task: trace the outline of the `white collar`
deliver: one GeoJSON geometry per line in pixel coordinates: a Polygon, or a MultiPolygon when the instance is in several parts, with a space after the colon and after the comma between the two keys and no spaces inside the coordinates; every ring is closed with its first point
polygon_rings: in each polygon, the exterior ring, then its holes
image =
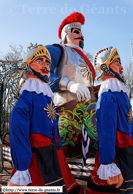
{"type": "Polygon", "coordinates": [[[128,93],[128,91],[123,82],[120,81],[116,78],[111,78],[104,80],[101,85],[100,88],[98,95],[99,97],[102,93],[107,92],[110,90],[113,92],[119,92],[124,91],[122,92],[128,93]]]}
{"type": "Polygon", "coordinates": [[[68,47],[77,49],[84,53],[86,55],[87,54],[82,48],[77,45],[71,44],[65,44],[65,46],[69,46],[68,47]]]}
{"type": "Polygon", "coordinates": [[[52,98],[54,95],[52,91],[48,85],[49,84],[47,84],[39,79],[35,78],[29,78],[31,79],[27,79],[25,83],[23,85],[20,91],[20,94],[22,94],[24,90],[26,90],[32,92],[36,92],[38,94],[43,93],[44,97],[46,95],[52,98]]]}

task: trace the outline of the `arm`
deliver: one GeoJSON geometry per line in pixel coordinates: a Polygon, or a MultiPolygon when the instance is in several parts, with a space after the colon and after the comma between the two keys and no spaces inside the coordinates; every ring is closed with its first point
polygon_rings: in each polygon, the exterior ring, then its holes
{"type": "MultiPolygon", "coordinates": [[[[114,184],[119,187],[118,183],[120,183],[120,179],[122,178],[121,172],[114,162],[115,154],[115,144],[116,140],[117,124],[117,118],[118,110],[117,103],[115,99],[115,98],[110,95],[105,95],[101,100],[100,108],[97,111],[97,121],[99,140],[99,152],[100,162],[101,164],[98,170],[97,174],[98,174],[100,179],[107,180],[107,183],[111,185],[114,184]]],[[[121,180],[121,185],[123,181],[124,180],[121,180]]]]}
{"type": "Polygon", "coordinates": [[[24,185],[29,184],[31,181],[30,175],[27,169],[28,169],[32,157],[32,153],[30,144],[29,140],[30,126],[30,120],[32,112],[32,108],[31,104],[32,100],[32,95],[30,92],[24,91],[22,95],[15,106],[11,114],[10,121],[10,130],[9,128],[10,133],[10,137],[11,153],[13,161],[15,168],[17,171],[11,179],[11,181],[13,184],[24,185]],[[18,178],[14,178],[15,175],[18,178]]]}

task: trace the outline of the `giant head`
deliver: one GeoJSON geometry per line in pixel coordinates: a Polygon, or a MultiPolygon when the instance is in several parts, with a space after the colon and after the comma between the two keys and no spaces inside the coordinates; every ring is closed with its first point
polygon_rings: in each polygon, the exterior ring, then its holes
{"type": "Polygon", "coordinates": [[[121,81],[124,82],[123,73],[123,66],[122,68],[120,57],[118,52],[116,48],[110,47],[106,47],[108,48],[105,48],[99,51],[95,54],[94,61],[95,68],[98,75],[98,80],[101,80],[104,76],[105,74],[109,75],[113,77],[115,77],[121,81]]]}
{"type": "Polygon", "coordinates": [[[82,49],[84,46],[84,36],[82,34],[81,30],[81,26],[84,25],[85,20],[84,16],[80,13],[79,12],[75,12],[71,14],[66,18],[64,19],[59,28],[58,32],[58,36],[61,40],[62,38],[62,43],[64,44],[68,43],[66,44],[74,44],[80,46],[82,49]]]}
{"type": "Polygon", "coordinates": [[[28,52],[23,60],[23,68],[25,73],[34,75],[36,76],[43,81],[47,82],[49,81],[48,77],[50,76],[51,57],[49,52],[46,48],[45,46],[39,46],[39,47],[32,49],[29,51],[28,52]]]}

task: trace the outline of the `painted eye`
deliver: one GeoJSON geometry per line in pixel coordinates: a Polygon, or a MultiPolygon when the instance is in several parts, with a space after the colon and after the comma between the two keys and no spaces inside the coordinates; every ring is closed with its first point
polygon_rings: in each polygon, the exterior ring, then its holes
{"type": "Polygon", "coordinates": [[[80,32],[77,30],[74,31],[75,34],[79,34],[80,32]]]}
{"type": "Polygon", "coordinates": [[[121,64],[121,62],[118,58],[115,62],[116,62],[121,64]]]}
{"type": "Polygon", "coordinates": [[[39,64],[41,64],[41,61],[39,60],[36,62],[39,64]]]}
{"type": "Polygon", "coordinates": [[[48,63],[46,63],[47,67],[51,68],[50,67],[50,64],[48,63]]]}

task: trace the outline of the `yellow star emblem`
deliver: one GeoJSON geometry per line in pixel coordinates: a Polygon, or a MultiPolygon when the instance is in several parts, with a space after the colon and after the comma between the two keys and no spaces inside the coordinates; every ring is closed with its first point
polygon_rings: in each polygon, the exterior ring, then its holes
{"type": "Polygon", "coordinates": [[[46,108],[43,109],[46,111],[47,111],[47,117],[51,120],[52,124],[55,119],[56,121],[56,116],[60,114],[56,112],[56,108],[53,104],[52,106],[52,100],[51,103],[47,104],[46,108]]]}
{"type": "Polygon", "coordinates": [[[132,109],[133,108],[129,109],[129,113],[127,114],[129,121],[130,126],[132,122],[132,109]]]}

